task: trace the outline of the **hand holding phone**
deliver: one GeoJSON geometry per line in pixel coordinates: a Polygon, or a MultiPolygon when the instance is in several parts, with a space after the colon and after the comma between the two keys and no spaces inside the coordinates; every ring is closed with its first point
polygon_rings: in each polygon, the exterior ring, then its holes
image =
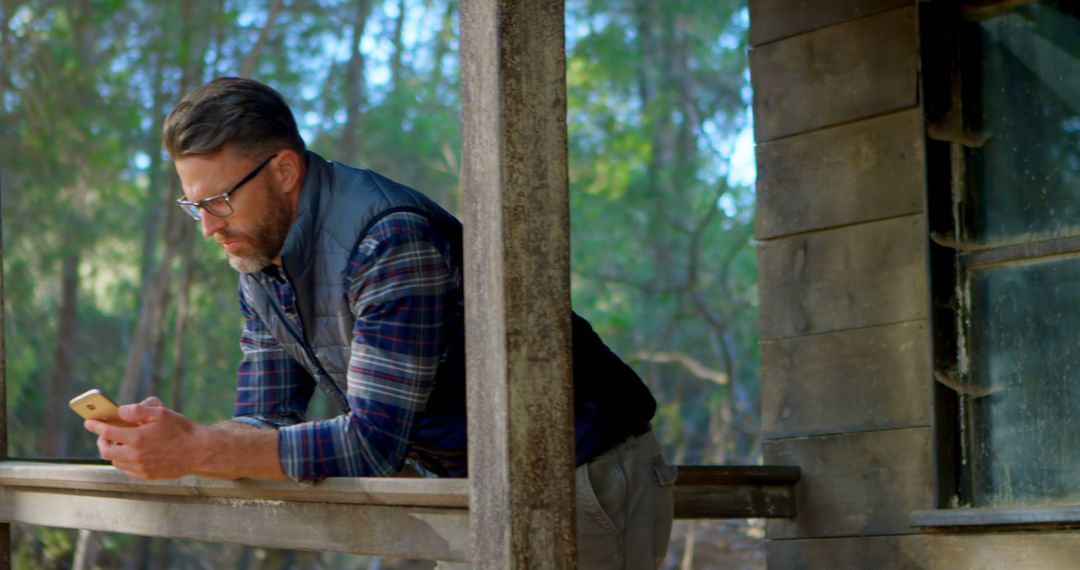
{"type": "Polygon", "coordinates": [[[134,425],[123,421],[119,419],[119,406],[110,398],[98,389],[92,389],[72,399],[69,403],[69,407],[84,419],[91,419],[105,422],[122,427],[134,427],[134,425]]]}

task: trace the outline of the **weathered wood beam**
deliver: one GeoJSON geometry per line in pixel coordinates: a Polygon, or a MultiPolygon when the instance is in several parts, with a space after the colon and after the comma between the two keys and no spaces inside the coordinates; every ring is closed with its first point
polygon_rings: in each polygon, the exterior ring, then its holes
{"type": "Polygon", "coordinates": [[[509,0],[463,0],[460,9],[465,250],[465,285],[472,532],[475,567],[502,570],[524,568],[573,568],[575,560],[572,401],[570,358],[569,227],[566,114],[564,1],[520,2],[509,0]]]}
{"type": "MultiPolygon", "coordinates": [[[[453,561],[470,561],[469,480],[408,478],[331,478],[311,486],[269,481],[222,481],[190,477],[167,481],[143,481],[131,479],[111,466],[27,461],[0,461],[0,521],[268,547],[334,551],[453,561]]],[[[795,486],[801,473],[797,467],[754,466],[750,467],[680,466],[675,489],[676,519],[761,518],[787,518],[795,516],[795,486]]]]}
{"type": "Polygon", "coordinates": [[[348,552],[398,557],[454,561],[468,561],[468,481],[463,479],[335,478],[310,486],[268,481],[221,481],[189,477],[168,481],[138,481],[109,466],[0,461],[0,521],[280,548],[348,552]]]}
{"type": "Polygon", "coordinates": [[[802,472],[798,467],[774,466],[679,466],[675,489],[675,519],[762,518],[793,518],[797,514],[795,489],[802,472]]]}
{"type": "Polygon", "coordinates": [[[468,514],[466,509],[412,507],[167,495],[143,493],[103,493],[55,488],[0,487],[0,519],[28,524],[248,545],[265,547],[361,553],[397,557],[455,561],[468,561],[468,514]]]}
{"type": "Polygon", "coordinates": [[[30,461],[2,461],[0,465],[0,487],[23,488],[53,488],[71,491],[91,491],[99,493],[121,493],[186,497],[223,498],[231,500],[252,500],[308,502],[467,509],[469,485],[467,479],[407,478],[328,478],[314,485],[299,485],[289,482],[246,480],[231,481],[186,477],[177,480],[147,481],[133,479],[109,465],[64,464],[30,461]]]}

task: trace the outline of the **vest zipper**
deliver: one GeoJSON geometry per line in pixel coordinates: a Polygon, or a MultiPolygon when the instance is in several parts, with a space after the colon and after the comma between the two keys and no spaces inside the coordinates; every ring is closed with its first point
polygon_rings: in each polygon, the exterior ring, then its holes
{"type": "MultiPolygon", "coordinates": [[[[276,297],[266,288],[261,279],[255,279],[269,299],[271,306],[290,334],[296,340],[310,360],[317,368],[315,377],[316,385],[329,397],[336,403],[343,413],[347,415],[352,412],[344,394],[321,365],[313,350],[280,307],[276,301],[276,297]]],[[[288,285],[292,287],[288,274],[282,265],[281,270],[288,285]]],[[[301,326],[303,326],[302,318],[298,313],[297,318],[301,320],[301,326]]]]}

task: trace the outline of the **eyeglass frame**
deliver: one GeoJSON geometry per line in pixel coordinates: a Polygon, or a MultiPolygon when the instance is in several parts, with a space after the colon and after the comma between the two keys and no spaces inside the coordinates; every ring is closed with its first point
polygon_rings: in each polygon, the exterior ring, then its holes
{"type": "Polygon", "coordinates": [[[262,170],[267,165],[281,153],[279,152],[267,158],[236,184],[228,190],[220,194],[214,195],[195,202],[179,198],[176,201],[177,206],[195,221],[202,221],[203,211],[215,217],[223,218],[232,215],[235,211],[231,203],[230,196],[257,176],[262,170]],[[205,205],[219,200],[223,200],[228,209],[228,213],[219,215],[208,209],[205,205]]]}

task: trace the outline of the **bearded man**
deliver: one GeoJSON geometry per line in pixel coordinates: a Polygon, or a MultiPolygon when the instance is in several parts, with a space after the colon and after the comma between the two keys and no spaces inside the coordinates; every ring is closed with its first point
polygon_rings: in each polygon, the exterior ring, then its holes
{"type": "MultiPolygon", "coordinates": [[[[187,94],[165,119],[163,143],[173,159],[185,195],[176,202],[201,228],[203,236],[215,239],[239,274],[239,303],[244,319],[233,419],[210,426],[198,425],[154,399],[120,407],[120,418],[136,427],[121,427],[88,419],[85,428],[97,434],[100,455],[133,477],[151,479],[195,476],[315,481],[329,476],[396,476],[409,460],[422,474],[463,478],[467,469],[461,225],[452,215],[418,192],[371,171],[330,162],[307,150],[286,101],[274,89],[253,80],[221,77],[187,94]],[[305,415],[315,388],[323,390],[339,408],[336,417],[311,422],[305,415]]],[[[572,316],[579,568],[655,568],[663,559],[671,524],[673,474],[664,461],[650,426],[656,403],[636,373],[608,349],[583,318],[572,316]]]]}

